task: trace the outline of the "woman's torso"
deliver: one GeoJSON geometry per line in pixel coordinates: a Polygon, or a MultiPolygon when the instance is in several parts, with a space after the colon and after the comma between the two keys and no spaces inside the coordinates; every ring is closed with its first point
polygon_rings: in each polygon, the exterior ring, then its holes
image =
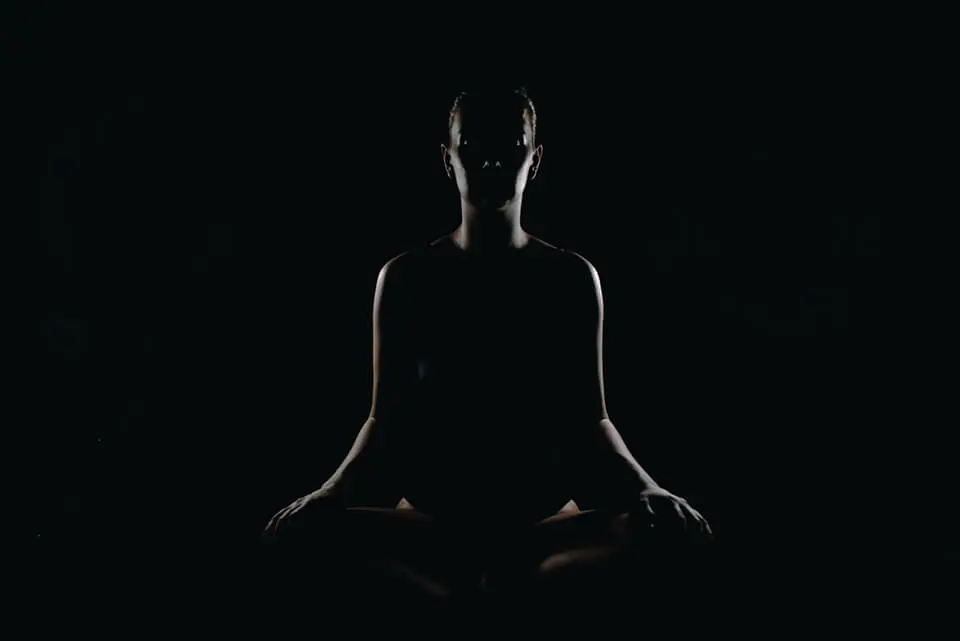
{"type": "Polygon", "coordinates": [[[416,256],[413,297],[407,311],[407,328],[416,375],[408,405],[410,419],[402,469],[406,496],[413,505],[425,512],[452,516],[496,512],[506,518],[539,519],[556,511],[570,498],[563,472],[562,432],[564,384],[569,373],[564,356],[564,342],[568,339],[562,266],[568,255],[553,248],[539,246],[499,260],[475,260],[451,244],[432,246],[416,256]]]}

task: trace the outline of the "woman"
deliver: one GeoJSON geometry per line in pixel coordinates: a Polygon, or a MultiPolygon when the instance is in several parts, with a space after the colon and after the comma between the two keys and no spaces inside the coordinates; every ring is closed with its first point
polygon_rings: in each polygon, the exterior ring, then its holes
{"type": "Polygon", "coordinates": [[[499,594],[564,593],[611,584],[612,571],[630,571],[635,560],[667,543],[687,543],[710,539],[709,525],[687,502],[657,485],[635,460],[606,413],[603,385],[602,346],[603,304],[597,272],[586,259],[530,236],[521,225],[522,200],[527,183],[535,178],[544,151],[536,141],[536,112],[532,101],[521,91],[459,95],[450,112],[447,144],[441,146],[444,170],[460,191],[462,220],[455,232],[386,262],[379,275],[374,302],[373,395],[371,413],[342,464],[321,488],[274,515],[265,532],[278,545],[283,572],[303,572],[336,591],[353,585],[367,594],[375,585],[397,594],[447,595],[472,594],[480,587],[499,594]]]}

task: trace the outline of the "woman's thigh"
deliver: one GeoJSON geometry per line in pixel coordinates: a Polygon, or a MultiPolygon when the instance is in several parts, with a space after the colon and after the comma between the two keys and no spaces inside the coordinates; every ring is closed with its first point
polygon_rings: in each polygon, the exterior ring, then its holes
{"type": "Polygon", "coordinates": [[[578,513],[554,515],[534,526],[531,547],[532,554],[527,567],[532,570],[531,585],[545,596],[616,601],[618,597],[647,599],[680,597],[689,598],[701,593],[709,583],[710,567],[710,545],[699,545],[674,536],[664,536],[647,527],[642,519],[631,519],[628,514],[616,514],[597,511],[587,511],[578,513]]]}
{"type": "Polygon", "coordinates": [[[296,596],[310,599],[310,594],[345,595],[360,592],[373,599],[406,593],[412,596],[444,596],[450,592],[450,572],[456,553],[456,543],[449,529],[429,516],[413,509],[391,509],[358,507],[327,514],[311,523],[308,531],[300,531],[295,540],[285,542],[272,556],[272,579],[285,598],[290,598],[292,591],[296,596]]]}

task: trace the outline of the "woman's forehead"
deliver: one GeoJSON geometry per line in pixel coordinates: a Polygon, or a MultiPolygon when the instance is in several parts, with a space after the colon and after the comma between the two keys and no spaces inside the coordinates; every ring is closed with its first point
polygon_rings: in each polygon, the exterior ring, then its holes
{"type": "Polygon", "coordinates": [[[505,106],[486,106],[464,105],[456,114],[453,125],[455,130],[488,131],[521,131],[526,127],[530,126],[529,116],[526,109],[521,107],[505,106]]]}

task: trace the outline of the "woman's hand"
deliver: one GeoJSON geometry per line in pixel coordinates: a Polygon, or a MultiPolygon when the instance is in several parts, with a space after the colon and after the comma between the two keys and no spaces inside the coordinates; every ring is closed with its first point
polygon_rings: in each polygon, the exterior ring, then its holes
{"type": "Polygon", "coordinates": [[[269,541],[275,541],[280,537],[286,536],[293,531],[299,530],[311,523],[317,523],[343,508],[335,493],[325,488],[321,488],[294,501],[289,505],[278,512],[271,518],[264,530],[263,537],[269,541]]]}
{"type": "Polygon", "coordinates": [[[640,505],[632,512],[632,516],[647,527],[672,532],[681,531],[707,541],[712,540],[713,534],[710,526],[704,517],[684,499],[658,486],[654,486],[640,492],[639,499],[640,505]]]}

